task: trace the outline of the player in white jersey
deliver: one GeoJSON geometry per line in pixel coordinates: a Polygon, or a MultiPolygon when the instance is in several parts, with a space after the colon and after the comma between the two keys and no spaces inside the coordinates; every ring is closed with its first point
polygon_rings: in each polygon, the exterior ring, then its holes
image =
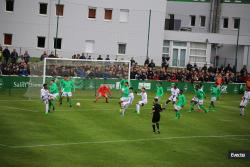
{"type": "Polygon", "coordinates": [[[133,88],[131,86],[129,89],[129,96],[127,101],[123,101],[121,105],[122,105],[121,117],[122,116],[124,116],[127,108],[131,105],[132,105],[134,98],[133,88]]]}
{"type": "Polygon", "coordinates": [[[243,96],[241,101],[240,104],[240,115],[243,116],[245,115],[245,111],[244,111],[250,99],[250,88],[247,88],[245,92],[244,91],[244,96],[243,96]]]}
{"type": "Polygon", "coordinates": [[[174,105],[176,101],[179,93],[180,92],[179,87],[178,89],[176,85],[173,85],[173,86],[170,91],[171,91],[171,95],[165,103],[163,109],[165,109],[167,104],[170,102],[172,102],[174,105]]]}
{"type": "Polygon", "coordinates": [[[137,94],[140,95],[142,99],[141,98],[141,102],[140,100],[136,105],[136,110],[137,114],[140,114],[140,107],[145,105],[145,103],[146,105],[148,101],[147,96],[147,94],[144,87],[141,88],[141,93],[137,94]]]}
{"type": "Polygon", "coordinates": [[[50,112],[50,101],[52,97],[53,99],[53,94],[49,93],[48,87],[47,84],[43,84],[43,87],[40,92],[41,92],[41,98],[43,101],[45,105],[45,114],[49,114],[47,113],[50,112]]]}

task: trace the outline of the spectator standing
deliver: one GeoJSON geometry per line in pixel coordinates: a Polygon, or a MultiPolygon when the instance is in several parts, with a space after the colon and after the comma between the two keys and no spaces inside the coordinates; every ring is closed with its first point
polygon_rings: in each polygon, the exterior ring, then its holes
{"type": "Polygon", "coordinates": [[[136,62],[135,61],[133,57],[131,57],[130,63],[131,61],[131,66],[134,66],[136,62]]]}
{"type": "Polygon", "coordinates": [[[189,61],[186,67],[188,71],[191,71],[193,67],[190,63],[189,61]]]}
{"type": "Polygon", "coordinates": [[[25,51],[24,55],[23,56],[24,61],[27,63],[28,63],[30,59],[30,55],[29,55],[28,51],[25,51]]]}
{"type": "Polygon", "coordinates": [[[246,77],[248,72],[245,64],[242,69],[240,71],[241,77],[246,77]]]}
{"type": "Polygon", "coordinates": [[[90,54],[88,57],[88,60],[91,60],[92,59],[90,54]]]}
{"type": "Polygon", "coordinates": [[[105,60],[110,60],[109,55],[107,55],[105,60]]]}
{"type": "Polygon", "coordinates": [[[83,52],[79,58],[80,59],[86,59],[86,58],[83,52]]]}
{"type": "Polygon", "coordinates": [[[4,64],[8,64],[9,60],[11,56],[10,52],[7,46],[3,51],[4,64]]]}
{"type": "Polygon", "coordinates": [[[18,54],[16,51],[16,49],[13,49],[13,50],[10,56],[11,58],[11,62],[14,64],[17,62],[18,54]]]}
{"type": "Polygon", "coordinates": [[[53,52],[53,50],[48,57],[51,58],[55,58],[55,56],[53,52]]]}
{"type": "Polygon", "coordinates": [[[148,65],[148,67],[153,68],[155,67],[155,62],[154,64],[153,59],[151,59],[151,61],[148,65]]]}
{"type": "Polygon", "coordinates": [[[207,64],[203,64],[205,65],[202,67],[202,69],[205,73],[207,70],[207,64]]]}
{"type": "Polygon", "coordinates": [[[229,63],[227,67],[226,67],[224,72],[232,72],[232,69],[229,63]]]}
{"type": "Polygon", "coordinates": [[[44,51],[40,58],[41,61],[45,60],[43,59],[45,58],[49,57],[48,56],[46,51],[44,51]]]}
{"type": "Polygon", "coordinates": [[[100,54],[97,59],[98,60],[103,60],[103,59],[100,54]]]}
{"type": "Polygon", "coordinates": [[[144,66],[148,66],[150,62],[149,58],[147,57],[144,63],[144,66]]]}

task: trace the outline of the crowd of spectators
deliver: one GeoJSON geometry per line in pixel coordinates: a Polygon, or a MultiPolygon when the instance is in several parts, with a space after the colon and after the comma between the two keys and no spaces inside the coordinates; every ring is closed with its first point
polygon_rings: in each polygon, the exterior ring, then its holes
{"type": "Polygon", "coordinates": [[[24,54],[20,55],[17,53],[16,49],[13,49],[11,52],[8,47],[6,47],[3,49],[0,45],[0,74],[3,75],[12,75],[27,76],[30,74],[29,67],[30,56],[27,50],[26,52],[25,50],[24,54]]]}
{"type": "Polygon", "coordinates": [[[211,66],[207,67],[206,63],[202,68],[198,68],[196,64],[192,65],[189,62],[186,67],[187,68],[179,69],[169,69],[167,65],[163,64],[161,68],[160,67],[156,68],[152,59],[151,61],[147,58],[145,61],[144,66],[138,66],[133,60],[133,65],[131,71],[131,76],[130,74],[131,79],[144,80],[158,80],[176,82],[215,82],[217,77],[221,77],[226,84],[231,83],[239,83],[244,82],[250,79],[250,75],[248,73],[246,66],[245,66],[241,69],[239,73],[236,73],[236,69],[229,64],[225,67],[224,66],[218,67],[215,68],[211,66]]]}
{"type": "MultiPolygon", "coordinates": [[[[169,64],[169,58],[162,58],[162,67],[157,67],[152,59],[147,58],[145,61],[143,66],[139,66],[136,62],[132,56],[131,61],[131,69],[130,75],[131,79],[144,80],[158,80],[176,82],[214,82],[217,77],[221,77],[225,83],[235,83],[244,82],[250,79],[246,66],[241,69],[239,73],[236,73],[236,69],[229,64],[225,68],[224,66],[218,67],[207,66],[206,63],[202,68],[198,68],[196,64],[193,65],[189,63],[187,64],[186,68],[179,69],[175,68],[168,68],[169,64]]],[[[89,63],[84,64],[84,63],[79,66],[68,66],[63,67],[56,64],[50,65],[48,68],[48,74],[53,76],[58,75],[62,75],[63,73],[67,73],[72,76],[75,76],[87,78],[122,78],[128,76],[128,68],[127,64],[117,63],[112,63],[106,62],[105,66],[101,65],[92,65],[89,63]]],[[[15,75],[26,76],[30,75],[30,69],[36,68],[36,64],[29,65],[30,57],[28,51],[26,51],[20,56],[14,48],[11,52],[6,46],[4,49],[0,46],[0,74],[5,75],[15,75]]],[[[45,50],[39,59],[42,61],[47,57],[51,58],[55,58],[59,57],[52,52],[51,51],[49,55],[45,50]]],[[[86,56],[83,52],[82,54],[76,54],[72,56],[72,59],[92,59],[91,55],[86,56]]],[[[95,59],[100,60],[111,60],[108,54],[104,59],[101,54],[95,59]]],[[[42,72],[40,69],[38,71],[42,72]]]]}

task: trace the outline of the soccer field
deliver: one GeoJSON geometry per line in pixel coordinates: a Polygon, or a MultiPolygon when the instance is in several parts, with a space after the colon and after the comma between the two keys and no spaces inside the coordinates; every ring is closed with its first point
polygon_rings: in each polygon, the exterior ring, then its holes
{"type": "MultiPolygon", "coordinates": [[[[7,167],[82,167],[86,166],[97,167],[127,167],[131,166],[140,167],[167,167],[200,166],[204,167],[219,166],[236,167],[250,166],[250,159],[246,160],[231,160],[227,158],[228,151],[233,150],[235,151],[250,150],[250,110],[249,105],[246,109],[246,117],[239,117],[239,104],[241,95],[223,95],[220,100],[216,103],[217,108],[217,112],[202,113],[196,112],[188,113],[189,104],[188,103],[182,111],[181,120],[176,120],[172,104],[168,105],[166,111],[161,113],[161,119],[160,126],[161,134],[153,134],[151,124],[151,110],[154,93],[149,93],[149,103],[142,108],[140,116],[135,113],[135,102],[139,100],[137,96],[134,103],[128,110],[124,118],[119,115],[118,98],[118,92],[115,92],[113,97],[107,105],[102,98],[98,103],[94,103],[94,95],[93,91],[89,91],[80,92],[76,92],[73,101],[75,105],[76,101],[81,103],[81,107],[77,108],[74,104],[73,108],[69,108],[64,100],[63,106],[57,106],[56,111],[47,115],[44,114],[44,106],[40,99],[23,97],[22,92],[12,92],[10,97],[6,91],[0,94],[0,167],[7,167]]],[[[188,101],[190,101],[192,94],[186,94],[188,101]]],[[[205,106],[208,107],[208,102],[211,97],[207,97],[205,106]]],[[[39,91],[33,93],[39,95],[39,91]]]]}

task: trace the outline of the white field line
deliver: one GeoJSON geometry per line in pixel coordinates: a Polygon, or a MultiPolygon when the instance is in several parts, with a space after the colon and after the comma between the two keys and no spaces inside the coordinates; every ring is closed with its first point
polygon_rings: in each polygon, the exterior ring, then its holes
{"type": "Polygon", "coordinates": [[[228,139],[240,141],[246,141],[250,139],[242,138],[238,138],[240,139],[234,138],[230,138],[228,139]]]}
{"type": "MultiPolygon", "coordinates": [[[[114,109],[100,108],[94,108],[90,109],[84,108],[77,108],[77,110],[81,110],[85,111],[83,110],[97,111],[101,110],[106,111],[110,111],[115,110],[119,111],[119,107],[116,108],[118,109],[114,109]]],[[[2,107],[4,107],[10,109],[23,111],[38,112],[40,111],[36,110],[32,110],[21,108],[7,106],[3,105],[2,107]]],[[[76,110],[76,108],[72,108],[72,110],[66,109],[60,110],[60,108],[56,108],[56,111],[54,112],[67,111],[71,111],[76,110]]],[[[147,110],[152,108],[141,108],[147,110]]],[[[131,108],[128,108],[128,110],[131,110],[131,108]]]]}
{"type": "Polygon", "coordinates": [[[39,111],[33,110],[32,110],[20,108],[7,106],[1,106],[9,109],[10,109],[24,111],[37,112],[39,111]]]}
{"type": "Polygon", "coordinates": [[[93,144],[98,144],[115,143],[120,143],[137,142],[141,142],[154,141],[165,140],[182,139],[186,139],[203,138],[229,138],[230,140],[230,137],[249,137],[250,135],[250,134],[248,135],[220,135],[202,136],[184,136],[174,137],[156,138],[151,138],[133,139],[115,140],[97,141],[89,141],[81,142],[63,143],[46,144],[32,145],[25,145],[7,146],[10,148],[29,148],[46,147],[50,147],[63,146],[76,145],[93,144]]]}
{"type": "Polygon", "coordinates": [[[234,122],[234,120],[226,120],[222,119],[219,121],[226,122],[234,122]]]}
{"type": "MultiPolygon", "coordinates": [[[[2,100],[1,98],[0,102],[17,102],[21,101],[19,102],[26,101],[41,101],[41,99],[27,99],[13,100],[9,99],[11,100],[2,100]]],[[[80,101],[93,101],[94,103],[95,99],[96,98],[89,99],[91,98],[88,98],[84,99],[86,98],[76,99],[72,98],[73,101],[79,100],[80,101]]],[[[120,98],[112,98],[109,100],[117,100],[120,98]]],[[[98,100],[101,101],[102,101],[102,99],[98,100]]]]}

